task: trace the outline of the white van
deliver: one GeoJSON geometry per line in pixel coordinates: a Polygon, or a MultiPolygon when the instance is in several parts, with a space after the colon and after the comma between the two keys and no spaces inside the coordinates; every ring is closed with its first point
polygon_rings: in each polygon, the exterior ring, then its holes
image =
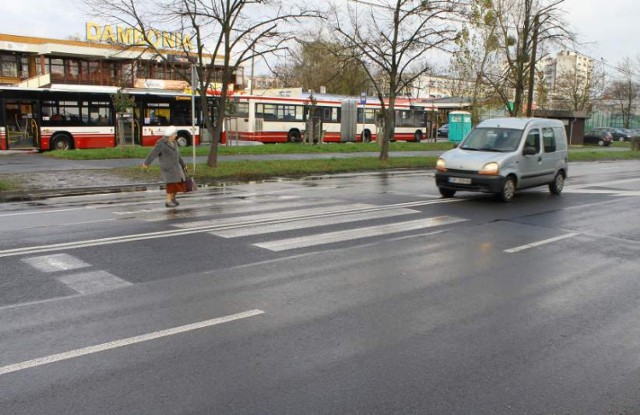
{"type": "Polygon", "coordinates": [[[551,194],[560,195],[568,174],[567,139],[563,123],[557,120],[538,118],[496,118],[483,121],[473,128],[457,147],[442,154],[436,164],[436,183],[442,196],[448,198],[453,197],[457,191],[476,191],[494,193],[504,202],[511,201],[517,189],[548,185],[551,194]]]}

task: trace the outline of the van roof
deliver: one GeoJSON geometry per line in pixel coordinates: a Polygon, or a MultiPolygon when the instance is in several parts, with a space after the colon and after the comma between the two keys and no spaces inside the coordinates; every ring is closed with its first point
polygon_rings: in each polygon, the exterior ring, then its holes
{"type": "Polygon", "coordinates": [[[565,127],[561,121],[557,120],[542,118],[523,118],[509,117],[507,118],[494,118],[485,120],[477,125],[478,128],[489,127],[497,127],[523,130],[530,125],[539,125],[561,127],[565,127]]]}

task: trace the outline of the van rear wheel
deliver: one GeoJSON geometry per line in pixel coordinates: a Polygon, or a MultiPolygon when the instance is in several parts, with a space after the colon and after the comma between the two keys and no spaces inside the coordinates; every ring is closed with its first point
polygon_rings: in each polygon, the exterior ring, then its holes
{"type": "Polygon", "coordinates": [[[553,182],[548,185],[550,193],[556,195],[560,195],[563,189],[564,185],[564,179],[565,181],[564,175],[562,172],[558,172],[555,177],[553,181],[553,182]]]}

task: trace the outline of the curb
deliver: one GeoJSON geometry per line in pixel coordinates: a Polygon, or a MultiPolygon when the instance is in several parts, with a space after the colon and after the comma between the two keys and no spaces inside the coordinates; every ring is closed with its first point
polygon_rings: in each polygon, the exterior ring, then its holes
{"type": "Polygon", "coordinates": [[[112,186],[90,187],[55,189],[27,190],[21,191],[14,191],[0,192],[0,203],[33,201],[56,197],[71,196],[79,196],[95,194],[123,193],[145,191],[161,188],[162,183],[149,183],[147,184],[137,184],[112,186]]]}

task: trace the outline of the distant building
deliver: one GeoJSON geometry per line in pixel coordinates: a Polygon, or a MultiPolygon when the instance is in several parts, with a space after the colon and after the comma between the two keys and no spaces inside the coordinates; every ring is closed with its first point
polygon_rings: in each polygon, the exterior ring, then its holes
{"type": "Polygon", "coordinates": [[[568,78],[572,78],[577,82],[586,82],[589,78],[593,76],[594,61],[588,57],[574,52],[562,51],[553,56],[547,56],[540,61],[537,66],[538,70],[543,72],[544,76],[545,87],[549,94],[549,98],[553,101],[562,98],[563,88],[563,83],[566,85],[568,78]]]}
{"type": "MultiPolygon", "coordinates": [[[[166,61],[161,59],[151,51],[137,45],[141,44],[141,35],[137,30],[115,26],[86,23],[86,40],[66,40],[42,38],[4,34],[0,34],[0,85],[44,87],[54,84],[72,84],[164,89],[184,89],[188,84],[185,80],[185,74],[189,74],[191,65],[184,49],[192,47],[191,40],[176,33],[163,32],[151,29],[147,34],[155,44],[170,59],[166,61]]],[[[244,72],[242,67],[236,70],[234,90],[244,88],[244,72]]],[[[215,67],[221,67],[223,58],[219,57],[214,62],[215,67]]]]}

